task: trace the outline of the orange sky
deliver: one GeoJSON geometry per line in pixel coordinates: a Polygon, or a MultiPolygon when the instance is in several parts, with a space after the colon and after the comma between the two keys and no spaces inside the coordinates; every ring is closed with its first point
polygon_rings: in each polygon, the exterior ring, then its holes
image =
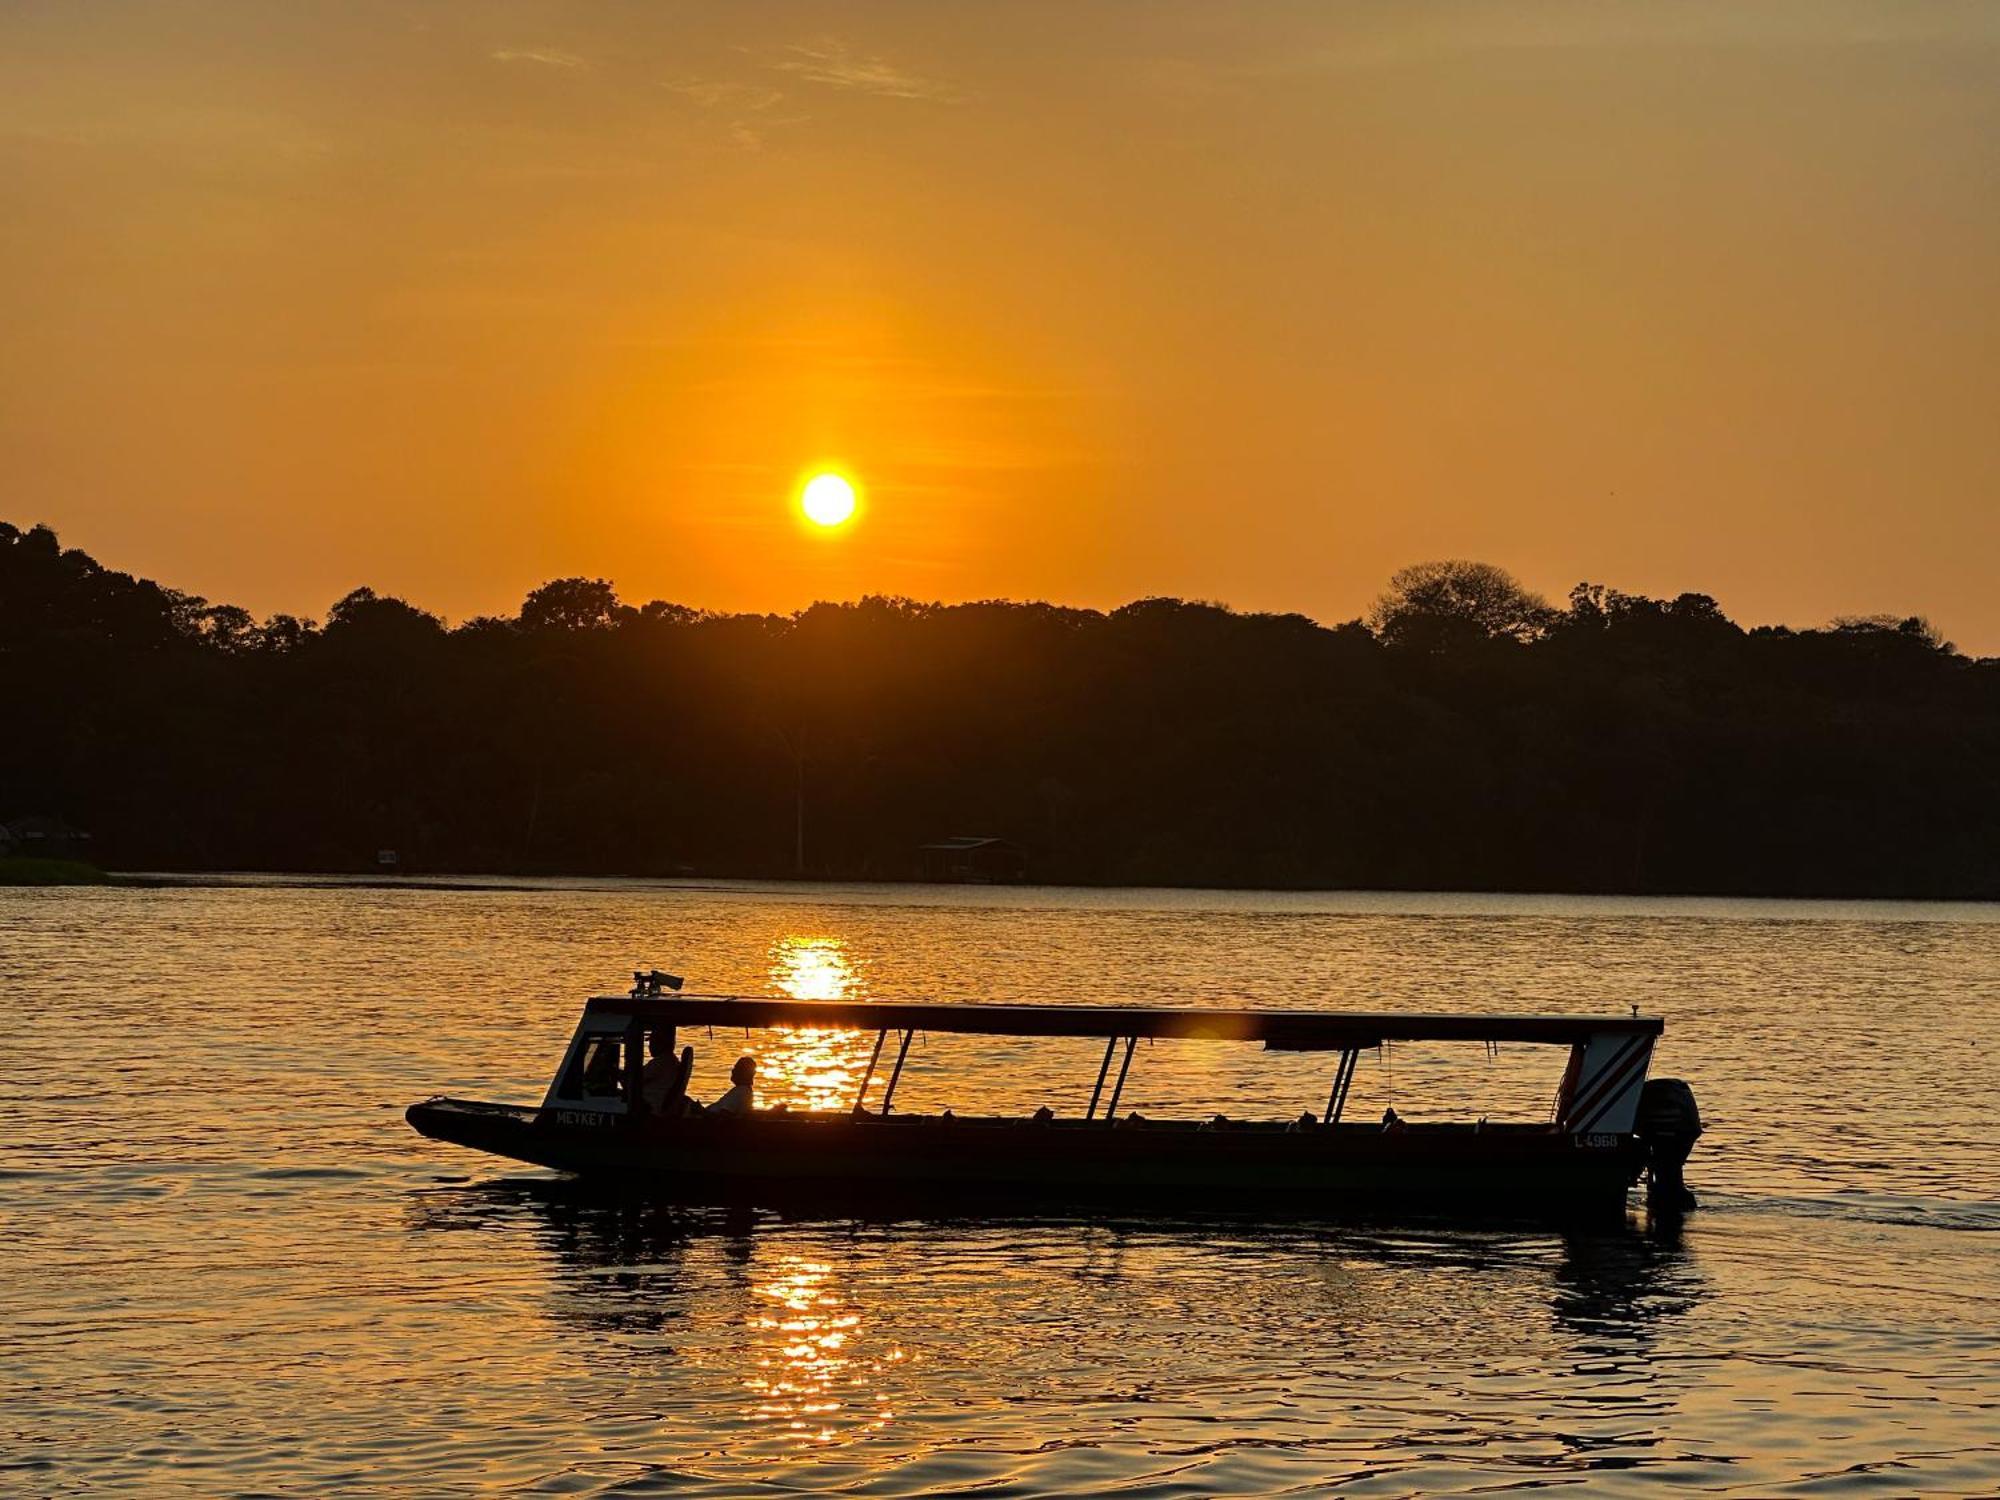
{"type": "Polygon", "coordinates": [[[777,610],[865,592],[1110,604],[1162,592],[1347,619],[1405,562],[1448,555],[1494,560],[1556,597],[1583,577],[1645,592],[1708,591],[1745,622],[1922,610],[1965,648],[2000,653],[2000,6],[1981,3],[1429,3],[914,5],[15,2],[0,14],[0,519],[47,522],[109,563],[256,609],[314,613],[362,582],[458,616],[504,610],[554,574],[609,575],[628,599],[777,610]],[[865,513],[839,536],[808,535],[789,506],[800,472],[831,461],[861,481],[865,513]]]}

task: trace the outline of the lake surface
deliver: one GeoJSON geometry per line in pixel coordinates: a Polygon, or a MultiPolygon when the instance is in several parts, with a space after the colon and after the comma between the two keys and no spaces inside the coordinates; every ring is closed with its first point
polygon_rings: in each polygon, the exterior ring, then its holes
{"type": "MultiPolygon", "coordinates": [[[[286,1494],[1452,1495],[1566,1487],[1575,1494],[2000,1494],[2000,909],[1958,906],[1426,896],[545,883],[381,887],[252,880],[152,889],[0,890],[0,1490],[19,1493],[286,1494]],[[415,1137],[400,1111],[434,1091],[537,1102],[584,999],[656,964],[689,975],[691,991],[909,998],[1664,1012],[1669,1026],[1654,1070],[1691,1079],[1710,1127],[1688,1169],[1703,1205],[1678,1235],[1652,1231],[1637,1205],[1625,1233],[1069,1220],[795,1221],[624,1204],[415,1137]]],[[[1561,1063],[1553,1053],[1401,1048],[1363,1060],[1350,1109],[1431,1118],[1545,1114],[1561,1063]]],[[[1287,1115],[1324,1104],[1328,1061],[1189,1042],[1140,1049],[1121,1111],[1287,1115]]],[[[913,1049],[898,1106],[1082,1111],[1099,1047],[929,1038],[913,1049]]],[[[769,1098],[839,1101],[859,1078],[860,1039],[801,1033],[760,1046],[769,1098]]],[[[698,1037],[697,1094],[716,1094],[743,1036],[698,1037]]]]}

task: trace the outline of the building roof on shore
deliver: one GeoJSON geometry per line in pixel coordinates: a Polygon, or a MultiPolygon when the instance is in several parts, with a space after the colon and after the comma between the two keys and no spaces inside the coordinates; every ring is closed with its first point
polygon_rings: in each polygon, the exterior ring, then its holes
{"type": "Polygon", "coordinates": [[[0,824],[0,834],[17,840],[42,839],[87,839],[91,837],[88,832],[60,818],[46,815],[28,815],[0,824]]]}

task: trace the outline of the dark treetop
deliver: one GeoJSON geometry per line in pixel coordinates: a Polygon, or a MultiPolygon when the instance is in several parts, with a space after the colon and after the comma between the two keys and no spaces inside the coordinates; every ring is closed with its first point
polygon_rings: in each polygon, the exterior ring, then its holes
{"type": "Polygon", "coordinates": [[[904,879],[919,871],[919,847],[956,834],[998,835],[1019,847],[1033,880],[1121,883],[1987,897],[2000,896],[2000,662],[1967,660],[1916,618],[1844,620],[1817,631],[1738,626],[1702,594],[1660,601],[1587,585],[1553,609],[1482,564],[1434,563],[1400,572],[1369,619],[1336,626],[1161,598],[1103,613],[1038,604],[928,605],[879,597],[782,616],[709,614],[662,602],[628,608],[603,581],[563,579],[531,593],[518,616],[447,626],[418,607],[359,588],[317,622],[252,616],[105,569],[49,532],[0,526],[0,821],[51,813],[92,832],[94,857],[119,868],[367,870],[390,848],[401,870],[738,875],[791,875],[814,875],[904,879]]]}

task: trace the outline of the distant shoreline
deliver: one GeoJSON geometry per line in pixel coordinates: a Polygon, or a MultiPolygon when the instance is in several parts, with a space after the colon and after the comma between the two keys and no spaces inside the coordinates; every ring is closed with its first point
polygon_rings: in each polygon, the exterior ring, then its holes
{"type": "Polygon", "coordinates": [[[1351,899],[1372,904],[1406,898],[1460,898],[1470,901],[1743,902],[1858,906],[1968,906],[2000,913],[2000,901],[1993,898],[1708,890],[1678,891],[1443,889],[1407,887],[1347,887],[1049,882],[987,883],[890,879],[860,876],[666,876],[565,872],[434,872],[388,875],[371,872],[242,870],[101,872],[102,880],[75,883],[132,889],[265,888],[349,890],[398,890],[472,893],[610,889],[740,893],[744,894],[858,890],[982,898],[992,904],[1004,904],[1007,895],[1149,893],[1186,897],[1210,894],[1243,897],[1351,899]]]}

